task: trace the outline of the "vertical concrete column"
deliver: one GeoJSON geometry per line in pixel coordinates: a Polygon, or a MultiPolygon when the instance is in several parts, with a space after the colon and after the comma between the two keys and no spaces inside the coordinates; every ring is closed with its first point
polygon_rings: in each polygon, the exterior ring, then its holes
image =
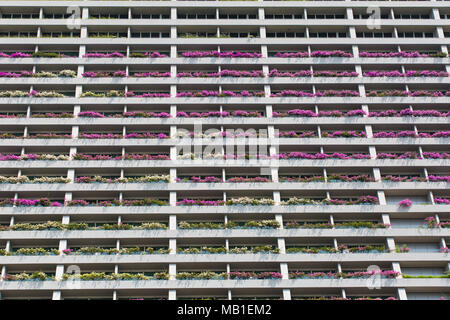
{"type": "Polygon", "coordinates": [[[287,280],[289,278],[288,265],[287,263],[280,263],[280,272],[282,276],[282,279],[287,280]]]}
{"type": "Polygon", "coordinates": [[[355,58],[358,58],[359,56],[359,47],[356,45],[352,45],[352,53],[355,58]]]}
{"type": "Polygon", "coordinates": [[[175,105],[171,105],[170,108],[170,113],[171,117],[174,117],[175,119],[177,112],[177,106],[175,105]]]}
{"type": "Polygon", "coordinates": [[[273,109],[272,105],[266,105],[266,117],[268,118],[272,118],[273,116],[273,109]]]}
{"type": "Polygon", "coordinates": [[[355,28],[354,26],[350,26],[349,28],[349,32],[350,38],[356,39],[356,33],[355,28]]]}
{"type": "Polygon", "coordinates": [[[282,292],[283,296],[283,300],[291,300],[291,293],[290,289],[283,289],[282,292]]]}
{"type": "Polygon", "coordinates": [[[276,183],[279,182],[279,175],[278,168],[274,167],[276,168],[270,168],[270,170],[272,182],[276,183]]]}
{"type": "Polygon", "coordinates": [[[265,97],[270,97],[271,92],[271,88],[270,85],[264,85],[264,89],[265,97]]]}
{"type": "Polygon", "coordinates": [[[55,277],[56,281],[61,281],[62,277],[64,273],[64,265],[58,265],[56,266],[56,270],[55,277]]]}
{"type": "Polygon", "coordinates": [[[170,128],[170,132],[169,135],[171,139],[175,139],[177,136],[177,126],[172,126],[171,124],[170,128]]]}
{"type": "MultiPolygon", "coordinates": [[[[280,254],[286,254],[286,250],[285,239],[283,238],[277,238],[277,244],[280,251],[280,254]]],[[[283,227],[279,228],[282,229],[282,228],[283,227]]]]}
{"type": "Polygon", "coordinates": [[[398,288],[397,291],[398,299],[401,300],[408,300],[407,298],[407,294],[405,288],[398,288]]]}
{"type": "Polygon", "coordinates": [[[68,240],[63,239],[65,240],[59,240],[59,245],[58,250],[60,251],[60,255],[64,254],[63,253],[63,250],[66,250],[67,248],[68,240]]]}
{"type": "Polygon", "coordinates": [[[268,52],[267,45],[261,45],[261,52],[262,58],[268,58],[268,52]]]}
{"type": "Polygon", "coordinates": [[[176,276],[177,272],[176,268],[176,264],[169,264],[169,280],[176,280],[176,276]]]}
{"type": "Polygon", "coordinates": [[[353,20],[354,16],[353,18],[353,9],[351,8],[347,8],[346,11],[346,18],[350,20],[353,20]]]}
{"type": "Polygon", "coordinates": [[[358,86],[358,90],[361,97],[366,97],[366,93],[365,86],[364,84],[359,84],[358,86]]]}
{"type": "Polygon", "coordinates": [[[175,215],[169,215],[169,230],[176,230],[177,228],[177,216],[175,215]]]}
{"type": "Polygon", "coordinates": [[[170,48],[170,58],[177,58],[177,46],[175,45],[171,45],[170,48]]]}
{"type": "Polygon", "coordinates": [[[369,146],[369,153],[371,157],[371,159],[376,159],[376,155],[377,155],[376,151],[376,147],[374,146],[369,146]]]}
{"type": "Polygon", "coordinates": [[[171,98],[177,97],[176,96],[177,92],[177,86],[175,85],[170,85],[170,94],[171,98]]]}
{"type": "Polygon", "coordinates": [[[3,265],[1,269],[1,274],[0,281],[4,281],[5,278],[7,274],[7,269],[5,265],[3,265]]]}
{"type": "Polygon", "coordinates": [[[52,300],[62,300],[62,296],[61,291],[53,291],[52,294],[52,300]]]}
{"type": "MultiPolygon", "coordinates": [[[[274,191],[273,194],[273,198],[275,202],[275,205],[278,206],[279,206],[281,201],[280,192],[278,191],[274,191]]],[[[279,215],[280,217],[282,216],[280,215],[279,215]]]]}
{"type": "Polygon", "coordinates": [[[177,250],[177,248],[176,239],[169,239],[169,247],[170,253],[168,254],[176,254],[177,250]]]}
{"type": "MultiPolygon", "coordinates": [[[[374,178],[376,181],[381,181],[381,175],[380,168],[373,168],[373,172],[374,178]]],[[[384,190],[383,193],[384,195],[384,190]]]]}
{"type": "Polygon", "coordinates": [[[395,243],[394,238],[389,237],[386,239],[386,243],[387,245],[388,251],[392,253],[396,251],[396,247],[395,243]]]}
{"type": "Polygon", "coordinates": [[[333,241],[333,246],[335,250],[336,248],[336,251],[339,247],[339,246],[338,242],[336,238],[334,238],[333,241]]]}
{"type": "Polygon", "coordinates": [[[168,292],[168,300],[176,300],[176,290],[172,289],[171,288],[168,292]]]}
{"type": "Polygon", "coordinates": [[[170,154],[169,156],[171,160],[176,160],[177,158],[177,149],[174,145],[173,147],[170,147],[170,154]]]}
{"type": "Polygon", "coordinates": [[[388,213],[383,213],[382,216],[382,223],[386,225],[391,225],[390,217],[388,213]]]}

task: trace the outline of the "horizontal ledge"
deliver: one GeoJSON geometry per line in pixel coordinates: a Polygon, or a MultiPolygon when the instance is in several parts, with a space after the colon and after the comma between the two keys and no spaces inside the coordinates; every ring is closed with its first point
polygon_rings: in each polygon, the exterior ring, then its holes
{"type": "Polygon", "coordinates": [[[277,237],[292,238],[325,238],[370,237],[384,239],[388,237],[431,238],[436,240],[440,237],[450,237],[450,230],[446,229],[410,228],[396,228],[392,229],[278,229],[270,230],[266,229],[212,230],[80,230],[62,231],[52,230],[30,231],[0,231],[0,239],[7,240],[30,239],[65,239],[69,240],[80,239],[164,239],[162,240],[175,239],[234,238],[273,238],[277,237]]]}
{"type": "Polygon", "coordinates": [[[29,183],[11,184],[4,183],[0,185],[0,192],[40,192],[44,190],[48,191],[69,192],[114,191],[184,191],[188,190],[193,191],[210,191],[225,190],[229,191],[238,190],[264,190],[268,191],[277,190],[337,190],[354,190],[355,188],[367,190],[401,190],[405,191],[420,190],[445,190],[450,189],[450,183],[442,182],[389,182],[384,182],[311,182],[299,183],[291,182],[277,183],[269,182],[263,183],[259,182],[251,183],[150,183],[81,183],[73,184],[45,183],[33,184],[29,183]]]}
{"type": "Polygon", "coordinates": [[[448,97],[314,97],[233,97],[192,97],[188,98],[184,97],[160,98],[138,98],[112,97],[93,98],[89,97],[81,98],[68,97],[64,98],[37,98],[23,97],[21,98],[0,98],[0,104],[8,104],[12,105],[19,104],[53,104],[57,105],[64,104],[68,105],[81,104],[117,104],[121,105],[126,104],[143,104],[147,105],[154,104],[173,104],[177,105],[182,104],[196,105],[204,103],[213,104],[275,104],[319,103],[330,104],[340,103],[345,105],[350,103],[357,104],[402,103],[425,103],[429,104],[438,103],[448,103],[448,97]]]}
{"type": "MultiPolygon", "coordinates": [[[[135,8],[161,7],[165,8],[169,7],[182,8],[194,6],[199,7],[242,8],[257,8],[261,7],[274,8],[289,8],[332,7],[345,8],[349,7],[356,8],[366,8],[371,5],[376,5],[380,7],[411,8],[411,7],[426,8],[441,7],[445,8],[450,7],[450,5],[444,2],[416,1],[410,3],[378,1],[360,1],[356,2],[342,1],[329,1],[319,2],[313,1],[309,2],[303,1],[299,2],[281,1],[235,1],[231,2],[209,1],[168,1],[117,1],[104,3],[104,1],[91,1],[83,3],[83,7],[95,7],[118,8],[131,6],[135,8]]],[[[2,5],[8,7],[19,7],[23,6],[38,7],[65,7],[73,5],[79,5],[81,1],[67,1],[63,2],[55,1],[0,1],[2,5]]]]}
{"type": "Polygon", "coordinates": [[[56,161],[48,160],[10,161],[0,161],[0,168],[86,168],[141,168],[145,167],[172,168],[176,167],[181,168],[190,167],[195,168],[207,166],[224,168],[241,167],[312,167],[320,166],[337,168],[340,167],[362,167],[366,168],[377,167],[391,167],[393,168],[406,166],[411,167],[446,167],[450,166],[450,159],[412,159],[408,160],[398,159],[375,159],[345,160],[335,159],[313,160],[304,159],[298,160],[205,160],[197,160],[94,160],[56,161]]]}
{"type": "Polygon", "coordinates": [[[350,117],[316,117],[312,118],[304,117],[285,117],[275,118],[271,117],[253,118],[236,117],[214,118],[148,118],[82,118],[1,118],[2,126],[33,125],[84,125],[88,126],[103,125],[182,125],[192,125],[200,122],[206,124],[228,125],[235,124],[246,126],[258,124],[265,125],[284,125],[288,124],[323,125],[348,124],[354,125],[358,124],[362,125],[369,124],[446,124],[450,124],[450,117],[350,117]]]}
{"type": "Polygon", "coordinates": [[[228,138],[206,139],[208,138],[198,139],[185,138],[179,139],[82,139],[0,139],[0,147],[9,146],[65,146],[69,147],[76,146],[140,146],[144,145],[149,146],[191,146],[206,145],[210,146],[215,145],[280,145],[284,145],[295,146],[299,145],[320,146],[373,146],[371,145],[379,146],[392,145],[396,146],[403,144],[412,146],[416,145],[424,145],[428,146],[433,145],[445,145],[449,138],[374,138],[282,138],[264,138],[228,138]]]}
{"type": "Polygon", "coordinates": [[[168,263],[215,263],[219,262],[228,263],[264,263],[303,262],[307,263],[324,262],[390,262],[394,261],[399,262],[448,262],[448,254],[442,253],[350,253],[341,253],[339,254],[158,254],[136,255],[73,255],[51,256],[0,256],[0,265],[28,265],[51,264],[86,264],[109,263],[119,263],[122,265],[131,264],[168,263]]]}
{"type": "Polygon", "coordinates": [[[259,84],[263,85],[280,84],[330,84],[331,81],[334,84],[422,84],[425,82],[428,84],[450,84],[450,77],[291,77],[265,77],[261,78],[253,77],[239,77],[231,78],[227,77],[211,78],[193,78],[183,77],[179,78],[161,77],[136,78],[132,77],[126,78],[116,78],[112,77],[98,78],[64,78],[57,77],[53,78],[0,78],[0,83],[8,85],[10,84],[61,85],[95,85],[140,84],[159,84],[173,85],[196,84],[228,84],[232,85],[247,84],[259,84]]]}
{"type": "MultiPolygon", "coordinates": [[[[0,290],[73,290],[75,285],[76,289],[93,289],[101,290],[106,289],[115,290],[128,289],[126,290],[141,289],[179,289],[188,288],[192,289],[197,288],[250,288],[254,289],[269,288],[289,288],[293,289],[298,288],[302,289],[309,288],[360,288],[365,289],[373,283],[367,279],[303,279],[281,280],[269,279],[265,280],[167,280],[129,280],[107,281],[67,281],[4,281],[0,282],[0,290]]],[[[435,288],[439,288],[447,290],[450,286],[450,279],[380,279],[380,287],[385,288],[435,288]]]]}
{"type": "Polygon", "coordinates": [[[175,58],[0,58],[0,64],[11,64],[16,65],[27,64],[34,64],[95,65],[118,65],[122,64],[139,65],[166,65],[170,64],[181,65],[189,64],[228,65],[240,64],[247,65],[281,64],[281,65],[304,64],[332,65],[339,64],[359,64],[363,65],[368,64],[420,64],[444,65],[450,63],[450,58],[406,58],[402,57],[384,58],[361,58],[357,57],[349,58],[344,57],[310,58],[279,58],[275,57],[263,58],[236,58],[214,57],[188,58],[179,57],[175,58]]]}

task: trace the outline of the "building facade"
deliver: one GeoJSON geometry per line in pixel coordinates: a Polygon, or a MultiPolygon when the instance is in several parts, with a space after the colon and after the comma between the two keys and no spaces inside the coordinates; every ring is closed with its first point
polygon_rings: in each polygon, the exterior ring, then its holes
{"type": "Polygon", "coordinates": [[[449,257],[447,244],[450,240],[450,122],[449,50],[450,38],[450,3],[446,1],[0,1],[0,299],[357,299],[450,299],[449,257]]]}

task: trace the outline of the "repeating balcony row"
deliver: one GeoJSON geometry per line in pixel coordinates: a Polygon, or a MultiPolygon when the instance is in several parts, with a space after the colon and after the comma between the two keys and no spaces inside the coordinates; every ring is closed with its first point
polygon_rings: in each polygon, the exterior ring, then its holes
{"type": "Polygon", "coordinates": [[[55,107],[42,105],[22,106],[18,105],[13,111],[3,111],[0,116],[4,130],[9,130],[24,126],[45,126],[49,125],[72,126],[87,126],[100,129],[104,126],[117,126],[121,125],[127,127],[159,125],[186,126],[193,125],[199,122],[206,125],[238,125],[244,128],[254,125],[279,125],[278,129],[283,129],[287,125],[292,125],[315,131],[318,125],[326,129],[330,127],[343,129],[350,124],[354,130],[365,125],[375,125],[375,129],[380,128],[384,125],[392,125],[391,129],[406,130],[415,125],[421,130],[427,131],[430,125],[438,126],[434,129],[446,129],[448,112],[446,108],[438,110],[430,106],[420,106],[413,109],[412,106],[378,105],[368,107],[368,113],[359,106],[340,106],[340,110],[330,110],[321,106],[302,106],[304,109],[286,109],[276,106],[270,118],[266,106],[251,106],[243,110],[218,111],[222,107],[215,105],[199,106],[191,112],[179,111],[172,114],[170,106],[159,106],[148,110],[144,108],[134,111],[120,111],[129,109],[122,106],[110,107],[106,110],[101,106],[93,106],[91,110],[86,110],[88,106],[83,106],[80,113],[71,106],[60,106],[57,112],[52,112],[55,107]]]}
{"type": "Polygon", "coordinates": [[[421,44],[433,46],[446,46],[448,43],[449,32],[444,33],[445,37],[428,37],[428,33],[418,32],[416,38],[414,33],[405,33],[403,37],[388,37],[378,36],[378,33],[363,34],[358,37],[338,37],[339,33],[328,33],[322,37],[320,33],[315,37],[268,37],[264,38],[256,37],[243,37],[235,38],[230,36],[216,37],[211,38],[203,37],[193,37],[189,34],[175,38],[126,38],[92,37],[88,38],[55,36],[56,37],[2,37],[2,41],[5,45],[14,46],[20,46],[26,38],[29,45],[40,45],[44,46],[65,45],[71,46],[78,45],[99,46],[112,45],[116,46],[137,45],[148,45],[148,39],[152,39],[152,45],[157,46],[177,45],[184,46],[192,45],[211,46],[214,42],[216,46],[220,45],[227,46],[239,44],[256,46],[263,45],[297,45],[328,46],[373,45],[377,43],[380,45],[394,45],[407,46],[420,39],[421,44]]]}
{"type": "MultiPolygon", "coordinates": [[[[448,182],[404,182],[400,183],[386,182],[381,183],[353,182],[307,183],[284,182],[278,183],[271,182],[235,183],[230,182],[224,183],[187,183],[179,182],[175,184],[147,183],[104,183],[72,184],[44,183],[52,178],[66,181],[71,179],[64,178],[44,177],[39,180],[45,181],[43,183],[13,184],[10,185],[4,182],[0,186],[0,192],[35,192],[44,189],[49,191],[68,192],[95,191],[123,191],[127,192],[136,191],[154,190],[165,191],[184,191],[188,188],[193,191],[212,190],[227,190],[231,191],[242,190],[259,190],[270,191],[268,190],[281,191],[293,190],[302,191],[310,190],[323,191],[347,191],[352,190],[356,187],[370,191],[387,190],[400,190],[404,192],[415,190],[445,190],[449,187],[448,182]]],[[[23,176],[19,177],[11,177],[11,180],[20,180],[23,176]]],[[[120,181],[126,180],[128,178],[116,179],[120,181]]],[[[77,179],[83,180],[88,177],[81,177],[77,179]]]]}
{"type": "MultiPolygon", "coordinates": [[[[337,78],[360,77],[359,73],[354,71],[353,67],[348,67],[348,70],[324,70],[316,69],[312,66],[303,66],[298,67],[298,71],[293,71],[295,66],[288,70],[279,70],[275,68],[271,68],[270,72],[265,73],[261,70],[255,69],[251,70],[227,69],[216,68],[192,71],[189,70],[176,73],[175,78],[228,78],[265,78],[263,77],[276,78],[282,77],[291,78],[307,78],[311,77],[322,78],[330,77],[337,78]]],[[[103,81],[106,78],[141,78],[168,78],[172,77],[172,73],[168,69],[163,71],[153,70],[149,70],[149,72],[138,72],[122,70],[118,69],[117,71],[104,70],[96,71],[86,71],[82,73],[79,78],[101,78],[103,81]]],[[[426,77],[434,78],[449,77],[449,73],[441,70],[407,70],[403,72],[396,69],[387,70],[367,70],[363,69],[362,77],[379,78],[389,77],[390,78],[422,78],[426,77]]],[[[67,69],[57,71],[44,71],[34,72],[25,70],[19,71],[14,71],[0,72],[0,77],[17,79],[20,78],[25,82],[31,78],[70,78],[65,81],[75,81],[77,74],[76,70],[67,69]]],[[[15,83],[12,80],[6,83],[15,83]]],[[[85,81],[78,79],[78,81],[85,81]]]]}
{"type": "MultiPolygon", "coordinates": [[[[243,160],[202,160],[190,160],[162,161],[146,160],[134,161],[106,160],[84,161],[65,161],[61,162],[57,161],[45,160],[26,161],[18,163],[17,161],[0,161],[0,167],[3,169],[15,169],[20,168],[24,169],[53,168],[63,168],[67,169],[72,168],[76,169],[91,168],[99,169],[100,168],[168,168],[204,168],[204,166],[222,168],[229,168],[246,167],[251,168],[270,167],[272,162],[268,160],[258,160],[253,161],[243,160]]],[[[356,161],[347,161],[335,159],[331,160],[328,159],[318,162],[311,160],[280,160],[276,162],[278,166],[289,168],[295,167],[296,168],[313,167],[318,165],[330,168],[352,167],[363,168],[405,168],[405,166],[411,167],[439,169],[443,167],[450,167],[448,161],[435,159],[405,159],[397,160],[385,159],[356,161]]]]}
{"type": "Polygon", "coordinates": [[[251,99],[244,97],[208,97],[198,98],[194,97],[190,98],[144,98],[104,97],[94,98],[90,97],[78,98],[71,97],[59,98],[42,97],[42,98],[27,97],[27,91],[24,97],[11,98],[4,97],[0,98],[0,105],[34,105],[38,103],[50,105],[102,105],[126,105],[130,104],[137,105],[147,104],[158,105],[166,105],[170,104],[175,105],[197,105],[201,104],[222,105],[259,105],[263,104],[272,105],[291,105],[298,106],[300,103],[313,105],[320,104],[331,105],[329,104],[338,105],[350,104],[357,105],[372,105],[403,104],[424,106],[422,105],[444,104],[448,103],[448,97],[410,97],[387,96],[379,97],[307,97],[303,98],[295,97],[251,97],[251,99]]]}
{"type": "MultiPolygon", "coordinates": [[[[222,214],[241,216],[243,214],[258,214],[262,215],[281,214],[285,216],[292,215],[300,217],[309,214],[313,215],[326,214],[359,214],[376,215],[386,213],[391,215],[391,217],[423,214],[428,215],[435,213],[448,217],[450,210],[450,206],[446,205],[420,204],[414,204],[409,207],[404,207],[397,204],[383,205],[303,205],[281,206],[132,206],[102,207],[98,206],[72,207],[67,206],[63,207],[3,207],[0,213],[1,216],[32,217],[50,215],[61,216],[94,215],[111,215],[116,214],[126,216],[139,214],[140,215],[160,215],[162,216],[172,214],[191,216],[194,214],[209,214],[224,215],[222,214]]],[[[413,236],[416,231],[412,231],[411,236],[413,236]]],[[[349,234],[354,233],[352,230],[349,234]]]]}
{"type": "MultiPolygon", "coordinates": [[[[155,77],[135,78],[131,77],[121,78],[74,78],[64,79],[62,84],[60,78],[32,78],[28,79],[20,78],[8,79],[0,80],[4,87],[15,85],[20,88],[29,85],[35,85],[43,88],[47,85],[55,85],[59,87],[65,86],[71,94],[67,93],[68,97],[74,95],[73,85],[83,85],[88,88],[95,85],[101,85],[105,87],[109,85],[138,85],[153,84],[162,87],[165,85],[198,85],[202,84],[209,85],[217,85],[221,84],[236,87],[240,84],[252,85],[265,85],[284,84],[291,85],[294,81],[298,84],[308,84],[327,85],[331,82],[329,77],[273,77],[267,78],[261,77],[257,78],[253,77],[220,78],[194,77],[172,78],[169,76],[160,77],[155,77]]],[[[419,85],[425,82],[428,87],[432,87],[432,84],[441,85],[450,85],[450,80],[446,77],[429,77],[425,78],[419,77],[331,77],[334,85],[340,84],[345,85],[372,84],[376,85],[383,84],[389,88],[395,88],[395,85],[401,85],[408,84],[419,85]]],[[[164,72],[163,74],[169,74],[164,72]]]]}
{"type": "Polygon", "coordinates": [[[313,237],[318,240],[321,238],[348,238],[369,237],[373,239],[378,239],[382,241],[389,237],[393,237],[407,239],[419,238],[435,239],[437,244],[442,237],[447,238],[450,236],[450,231],[446,229],[433,229],[409,228],[399,229],[373,229],[359,230],[356,232],[352,229],[326,229],[318,230],[312,229],[256,230],[247,229],[243,230],[133,230],[108,231],[100,230],[62,231],[4,231],[0,232],[0,239],[5,240],[28,240],[32,239],[37,240],[60,239],[73,240],[90,239],[94,240],[103,239],[139,239],[143,240],[152,238],[157,239],[188,239],[241,238],[261,237],[274,238],[278,237],[285,238],[293,238],[307,240],[308,237],[313,237]]]}

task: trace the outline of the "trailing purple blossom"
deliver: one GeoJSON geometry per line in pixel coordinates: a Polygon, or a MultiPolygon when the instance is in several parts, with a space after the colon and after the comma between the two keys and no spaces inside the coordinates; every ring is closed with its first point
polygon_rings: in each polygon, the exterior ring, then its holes
{"type": "Polygon", "coordinates": [[[397,204],[401,207],[409,207],[414,203],[409,199],[407,198],[402,200],[397,204]]]}
{"type": "Polygon", "coordinates": [[[322,132],[322,137],[332,138],[339,137],[366,137],[366,133],[362,131],[357,131],[351,130],[353,131],[348,131],[338,130],[340,131],[328,132],[322,132]]]}
{"type": "Polygon", "coordinates": [[[450,116],[450,112],[442,112],[435,110],[412,110],[408,108],[399,111],[392,109],[384,111],[376,112],[369,112],[368,116],[371,117],[405,117],[409,116],[414,117],[446,117],[450,116]]]}
{"type": "Polygon", "coordinates": [[[88,53],[84,55],[83,54],[83,58],[123,58],[127,56],[122,53],[118,52],[113,52],[111,53],[88,53]]]}
{"type": "Polygon", "coordinates": [[[450,205],[450,200],[445,198],[436,198],[434,200],[436,205],[437,204],[443,204],[450,205]]]}
{"type": "Polygon", "coordinates": [[[297,271],[289,272],[289,279],[315,279],[319,278],[326,279],[355,278],[369,278],[375,275],[379,276],[383,278],[390,278],[390,279],[398,277],[401,274],[398,272],[393,270],[383,271],[378,271],[375,270],[367,272],[365,271],[359,272],[343,272],[339,273],[327,272],[318,272],[306,273],[301,271],[297,271]]]}
{"type": "Polygon", "coordinates": [[[124,156],[118,155],[119,156],[103,154],[105,155],[100,154],[94,155],[96,154],[88,154],[78,153],[74,155],[73,156],[73,160],[170,160],[170,156],[166,155],[158,154],[160,155],[142,154],[125,154],[124,156]]]}
{"type": "Polygon", "coordinates": [[[372,138],[395,138],[402,137],[423,138],[441,138],[446,137],[444,138],[450,137],[450,131],[439,131],[432,133],[433,134],[423,132],[421,133],[416,133],[415,131],[411,130],[403,130],[405,131],[391,132],[385,132],[383,131],[374,133],[372,138]]]}
{"type": "Polygon", "coordinates": [[[337,110],[324,111],[320,111],[316,113],[310,110],[297,109],[293,109],[286,112],[279,112],[273,111],[273,117],[292,117],[290,116],[298,117],[347,117],[362,116],[367,115],[365,111],[361,109],[357,109],[344,112],[337,110]]]}
{"type": "Polygon", "coordinates": [[[399,71],[371,71],[365,72],[364,71],[363,76],[368,77],[448,77],[449,73],[448,72],[440,71],[431,71],[427,70],[419,71],[411,71],[413,70],[403,73],[399,71]]]}
{"type": "Polygon", "coordinates": [[[368,97],[375,97],[398,96],[421,97],[439,97],[450,96],[450,91],[438,91],[420,90],[416,91],[396,90],[386,90],[384,91],[370,91],[366,93],[367,98],[368,97]]]}
{"type": "Polygon", "coordinates": [[[329,51],[319,50],[317,51],[313,51],[309,54],[308,52],[278,52],[274,55],[275,57],[284,58],[297,58],[318,57],[345,57],[350,58],[354,56],[350,53],[340,50],[333,50],[329,51]]]}
{"type": "Polygon", "coordinates": [[[216,91],[211,91],[205,90],[201,91],[197,91],[199,92],[191,91],[178,92],[175,97],[256,97],[264,97],[265,93],[262,91],[250,91],[244,90],[239,92],[239,91],[233,92],[235,91],[223,90],[222,92],[216,91]]]}
{"type": "Polygon", "coordinates": [[[170,94],[168,93],[146,93],[136,94],[132,91],[129,91],[124,93],[124,96],[127,97],[142,98],[142,97],[161,98],[166,98],[170,97],[170,94]]]}
{"type": "Polygon", "coordinates": [[[33,56],[30,54],[21,52],[17,52],[9,54],[2,52],[0,52],[0,58],[27,58],[33,56]]]}
{"type": "Polygon", "coordinates": [[[196,58],[207,57],[217,57],[238,58],[261,58],[262,54],[261,53],[253,52],[254,53],[249,52],[229,51],[221,52],[213,50],[214,51],[190,51],[181,53],[182,57],[196,58]]]}
{"type": "Polygon", "coordinates": [[[415,58],[420,57],[445,57],[447,56],[444,52],[439,52],[435,54],[419,53],[418,51],[408,52],[404,51],[392,52],[368,52],[364,51],[359,53],[359,57],[370,57],[374,58],[381,57],[389,58],[394,57],[415,58]]]}

